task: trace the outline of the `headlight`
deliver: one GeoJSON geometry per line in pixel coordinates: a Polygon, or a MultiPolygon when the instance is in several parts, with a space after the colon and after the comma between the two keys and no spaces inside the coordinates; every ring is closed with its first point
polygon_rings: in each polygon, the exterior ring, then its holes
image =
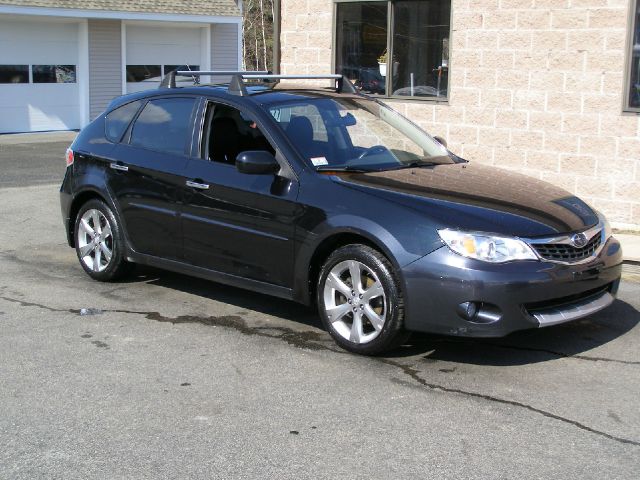
{"type": "Polygon", "coordinates": [[[466,257],[494,263],[500,263],[517,260],[535,260],[539,259],[529,245],[519,239],[510,237],[503,237],[464,232],[454,230],[445,229],[437,231],[441,238],[448,247],[456,253],[466,257]]]}

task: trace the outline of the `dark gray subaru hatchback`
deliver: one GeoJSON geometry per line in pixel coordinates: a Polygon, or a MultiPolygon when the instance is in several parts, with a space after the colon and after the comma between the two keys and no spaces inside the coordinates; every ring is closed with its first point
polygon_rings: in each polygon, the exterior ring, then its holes
{"type": "Polygon", "coordinates": [[[377,100],[359,94],[346,79],[330,74],[331,89],[287,88],[273,81],[291,77],[234,72],[230,84],[177,87],[175,76],[218,76],[221,72],[171,72],[160,89],[120,97],[79,134],[67,153],[67,169],[61,189],[61,208],[70,247],[75,247],[81,266],[94,280],[113,281],[123,276],[134,263],[151,265],[318,306],[322,321],[336,342],[349,351],[372,355],[400,345],[411,331],[482,337],[503,336],[516,330],[544,327],[578,319],[605,308],[614,301],[621,275],[621,250],[604,217],[571,193],[536,179],[463,160],[409,120],[377,100]],[[260,86],[246,82],[260,78],[260,86]]]}

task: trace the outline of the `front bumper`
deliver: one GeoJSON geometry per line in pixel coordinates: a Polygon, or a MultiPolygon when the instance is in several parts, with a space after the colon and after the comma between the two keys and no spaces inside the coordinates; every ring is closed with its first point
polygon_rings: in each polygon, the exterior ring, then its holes
{"type": "Polygon", "coordinates": [[[556,324],[590,315],[610,304],[616,295],[622,270],[622,254],[619,242],[611,236],[598,255],[588,262],[577,265],[561,264],[543,261],[519,261],[501,264],[494,264],[466,258],[456,254],[444,246],[402,269],[405,289],[405,327],[409,330],[463,336],[488,337],[501,337],[514,331],[556,324]],[[470,320],[464,319],[459,306],[472,301],[484,315],[479,314],[470,320]]]}

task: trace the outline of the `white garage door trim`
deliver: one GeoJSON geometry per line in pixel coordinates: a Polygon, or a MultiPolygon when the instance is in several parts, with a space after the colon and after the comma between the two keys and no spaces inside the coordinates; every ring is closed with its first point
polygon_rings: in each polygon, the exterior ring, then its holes
{"type": "Polygon", "coordinates": [[[87,73],[88,57],[83,50],[83,35],[86,35],[86,21],[26,17],[0,16],[0,64],[9,64],[28,65],[29,82],[17,84],[0,84],[0,107],[4,113],[0,121],[0,133],[77,129],[86,123],[88,107],[87,73]],[[75,65],[75,83],[34,83],[33,78],[33,65],[75,65]]]}
{"type": "MultiPolygon", "coordinates": [[[[145,88],[140,84],[128,84],[127,79],[127,65],[177,65],[186,64],[199,65],[200,69],[209,69],[211,54],[211,25],[168,22],[156,22],[122,21],[122,90],[123,94],[139,90],[138,86],[145,88]],[[145,38],[153,38],[153,37],[166,39],[166,44],[162,52],[152,50],[142,54],[137,47],[137,42],[143,42],[145,38]],[[184,44],[179,46],[180,32],[184,32],[184,44]],[[197,46],[198,51],[195,55],[190,50],[197,46]],[[172,46],[177,47],[172,51],[172,46]]],[[[159,82],[149,82],[148,88],[157,88],[159,82]]],[[[160,45],[163,43],[154,41],[152,45],[160,45]]]]}

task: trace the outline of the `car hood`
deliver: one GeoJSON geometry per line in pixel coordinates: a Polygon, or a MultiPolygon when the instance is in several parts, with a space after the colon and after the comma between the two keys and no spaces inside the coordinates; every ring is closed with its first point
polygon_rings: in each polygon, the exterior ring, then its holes
{"type": "Polygon", "coordinates": [[[525,237],[544,236],[583,230],[598,223],[598,217],[595,211],[584,202],[567,191],[543,181],[524,175],[481,164],[461,163],[380,172],[339,174],[334,178],[343,185],[370,193],[421,211],[442,227],[525,237]]]}

